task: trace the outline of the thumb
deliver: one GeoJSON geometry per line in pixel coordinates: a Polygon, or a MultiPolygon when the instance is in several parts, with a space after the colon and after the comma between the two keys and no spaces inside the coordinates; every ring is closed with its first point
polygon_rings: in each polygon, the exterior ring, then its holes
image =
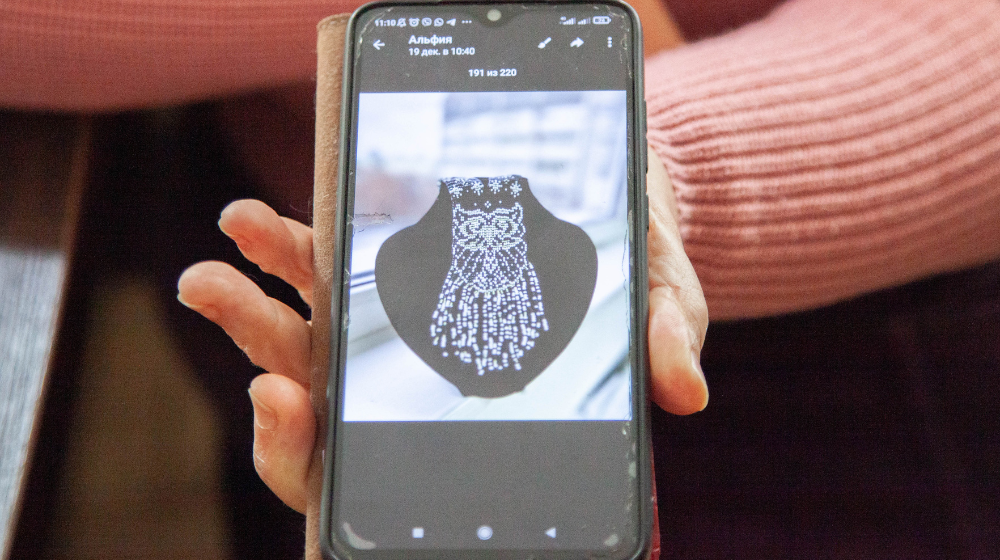
{"type": "Polygon", "coordinates": [[[708,309],[698,278],[684,250],[677,219],[678,214],[674,193],[665,169],[655,152],[650,147],[647,180],[647,191],[649,199],[649,230],[648,237],[650,318],[648,331],[651,372],[652,399],[664,410],[677,414],[689,414],[704,409],[708,401],[708,387],[700,365],[700,355],[708,325],[708,309]]]}

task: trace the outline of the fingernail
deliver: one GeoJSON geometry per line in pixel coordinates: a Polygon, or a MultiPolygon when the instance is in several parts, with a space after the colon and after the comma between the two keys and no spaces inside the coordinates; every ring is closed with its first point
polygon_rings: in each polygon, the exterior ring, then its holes
{"type": "Polygon", "coordinates": [[[226,230],[225,223],[230,214],[233,214],[231,209],[232,205],[231,203],[224,208],[220,214],[220,217],[217,224],[221,231],[227,235],[230,233],[226,230]]]}
{"type": "Polygon", "coordinates": [[[275,428],[277,424],[277,416],[274,410],[260,402],[254,394],[252,386],[248,391],[254,410],[254,420],[256,425],[260,428],[266,430],[271,430],[275,428]]]}
{"type": "Polygon", "coordinates": [[[259,473],[266,464],[266,462],[262,455],[258,450],[257,446],[255,443],[253,454],[253,461],[256,469],[257,469],[259,473]]]}
{"type": "Polygon", "coordinates": [[[185,301],[179,292],[176,299],[183,305],[188,308],[201,314],[208,319],[214,322],[218,319],[219,315],[218,310],[212,306],[197,306],[185,301]]]}
{"type": "Polygon", "coordinates": [[[235,235],[228,229],[227,224],[233,211],[231,209],[232,205],[229,205],[223,210],[217,223],[220,230],[239,245],[243,245],[246,240],[241,236],[235,235]]]}
{"type": "Polygon", "coordinates": [[[692,359],[692,366],[694,370],[698,373],[702,380],[707,382],[702,368],[700,364],[700,356],[698,352],[693,349],[691,353],[692,359]]]}
{"type": "Polygon", "coordinates": [[[224,228],[221,220],[218,225],[219,225],[220,230],[234,242],[236,243],[238,247],[243,247],[247,244],[247,240],[243,237],[232,233],[224,228]]]}
{"type": "Polygon", "coordinates": [[[177,299],[181,304],[190,309],[194,311],[201,312],[201,308],[194,305],[184,300],[181,293],[177,293],[177,299]]]}

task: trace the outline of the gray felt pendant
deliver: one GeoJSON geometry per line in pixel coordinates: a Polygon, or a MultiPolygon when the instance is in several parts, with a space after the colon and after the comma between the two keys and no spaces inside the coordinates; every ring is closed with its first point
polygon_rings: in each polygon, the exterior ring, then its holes
{"type": "Polygon", "coordinates": [[[442,178],[437,199],[425,215],[415,224],[387,238],[376,256],[375,272],[377,291],[392,325],[403,341],[427,364],[467,396],[499,397],[521,390],[559,355],[579,328],[593,295],[597,274],[597,252],[588,235],[577,226],[558,219],[538,202],[524,177],[514,175],[494,178],[442,178]]]}

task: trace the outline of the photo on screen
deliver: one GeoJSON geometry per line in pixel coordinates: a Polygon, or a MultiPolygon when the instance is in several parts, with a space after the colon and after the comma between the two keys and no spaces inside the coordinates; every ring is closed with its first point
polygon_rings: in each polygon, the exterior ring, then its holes
{"type": "Polygon", "coordinates": [[[343,411],[344,421],[515,420],[626,420],[631,418],[628,281],[626,96],[624,91],[572,91],[568,92],[362,93],[358,103],[355,188],[348,336],[343,411]]]}

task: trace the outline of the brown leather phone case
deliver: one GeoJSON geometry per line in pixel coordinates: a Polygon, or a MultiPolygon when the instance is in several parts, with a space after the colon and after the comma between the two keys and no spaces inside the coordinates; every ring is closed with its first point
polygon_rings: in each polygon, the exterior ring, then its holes
{"type": "Polygon", "coordinates": [[[329,362],[329,343],[331,331],[330,313],[334,255],[334,245],[330,240],[335,239],[334,223],[337,210],[338,173],[343,65],[346,26],[351,14],[338,14],[325,19],[318,24],[315,162],[314,189],[314,240],[328,240],[314,243],[314,273],[312,333],[311,380],[310,395],[317,419],[317,436],[312,469],[309,474],[309,495],[306,524],[306,560],[320,560],[322,556],[319,544],[319,526],[322,485],[322,468],[320,459],[327,432],[327,409],[326,390],[329,362]]]}

